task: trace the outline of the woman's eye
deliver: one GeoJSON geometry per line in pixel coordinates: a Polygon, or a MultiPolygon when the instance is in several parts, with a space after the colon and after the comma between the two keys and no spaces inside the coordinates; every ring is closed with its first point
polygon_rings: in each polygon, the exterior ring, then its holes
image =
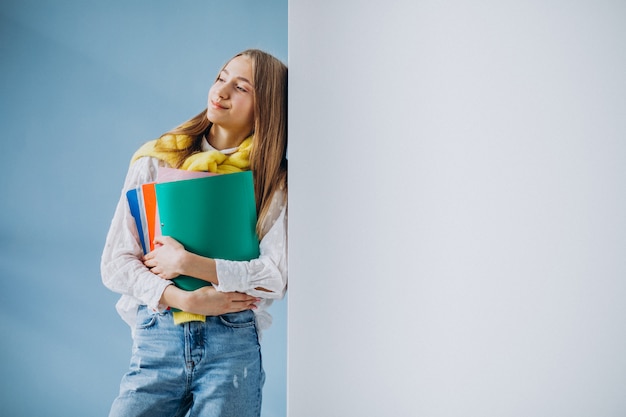
{"type": "Polygon", "coordinates": [[[243,92],[247,92],[247,88],[246,90],[245,88],[241,86],[237,86],[236,88],[241,91],[243,92]]]}

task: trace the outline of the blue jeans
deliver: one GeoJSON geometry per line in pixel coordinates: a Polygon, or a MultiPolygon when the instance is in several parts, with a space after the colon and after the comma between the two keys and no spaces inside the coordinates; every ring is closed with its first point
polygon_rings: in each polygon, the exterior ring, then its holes
{"type": "Polygon", "coordinates": [[[207,317],[206,322],[191,322],[175,326],[170,312],[156,313],[141,305],[138,311],[130,369],[122,379],[119,396],[114,400],[109,417],[181,417],[187,414],[191,417],[259,417],[261,409],[262,389],[265,380],[254,314],[251,310],[214,317],[207,317]]]}

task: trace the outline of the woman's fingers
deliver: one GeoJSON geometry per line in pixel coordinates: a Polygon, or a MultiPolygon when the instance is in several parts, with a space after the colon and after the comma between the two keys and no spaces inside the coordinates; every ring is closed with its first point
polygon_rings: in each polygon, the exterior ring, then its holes
{"type": "Polygon", "coordinates": [[[232,292],[219,292],[212,286],[206,286],[194,291],[187,293],[190,298],[189,312],[211,316],[215,316],[227,313],[239,312],[250,309],[257,309],[256,305],[261,299],[257,297],[251,296],[244,293],[232,292]]]}
{"type": "Polygon", "coordinates": [[[232,292],[234,293],[227,293],[231,302],[230,304],[231,308],[231,312],[238,312],[250,309],[257,309],[256,303],[260,301],[260,298],[255,297],[242,293],[232,292]]]}
{"type": "Polygon", "coordinates": [[[155,248],[160,246],[169,245],[167,244],[172,245],[177,247],[179,246],[183,247],[182,246],[177,240],[169,236],[165,236],[161,235],[159,236],[155,236],[153,240],[153,241],[155,248]]]}
{"type": "Polygon", "coordinates": [[[158,236],[154,238],[155,245],[155,249],[143,256],[142,260],[145,266],[151,270],[154,274],[159,276],[164,279],[171,279],[183,274],[183,259],[186,253],[184,247],[176,240],[168,236],[158,236]]]}
{"type": "Polygon", "coordinates": [[[233,293],[226,293],[231,297],[231,301],[238,302],[256,302],[260,301],[260,298],[248,295],[248,294],[236,292],[231,292],[233,293]]]}

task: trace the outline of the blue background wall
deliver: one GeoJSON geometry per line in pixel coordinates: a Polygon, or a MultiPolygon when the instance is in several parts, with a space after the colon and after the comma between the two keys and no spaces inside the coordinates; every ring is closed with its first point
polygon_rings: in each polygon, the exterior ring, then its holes
{"type": "MultiPolygon", "coordinates": [[[[250,47],[265,49],[287,63],[287,0],[186,1],[63,1],[5,0],[0,7],[0,110],[3,169],[0,178],[0,278],[1,382],[0,399],[4,416],[88,416],[106,415],[130,359],[130,331],[113,309],[118,296],[101,285],[99,267],[101,250],[132,152],[143,142],[155,137],[200,111],[206,104],[206,94],[219,67],[235,53],[250,47]]],[[[267,380],[265,391],[264,416],[285,416],[286,300],[274,305],[275,325],[264,334],[263,346],[267,380]]]]}

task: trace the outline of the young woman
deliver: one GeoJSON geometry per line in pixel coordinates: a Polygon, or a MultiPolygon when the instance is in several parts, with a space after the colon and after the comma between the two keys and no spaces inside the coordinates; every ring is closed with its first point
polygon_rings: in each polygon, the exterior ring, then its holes
{"type": "Polygon", "coordinates": [[[113,403],[110,416],[184,416],[188,411],[190,416],[259,416],[264,379],[258,335],[272,323],[266,310],[273,300],[282,298],[286,290],[287,274],[287,68],[279,60],[260,50],[247,50],[235,56],[222,68],[208,94],[207,109],[158,139],[142,146],[133,157],[105,244],[101,267],[103,282],[110,289],[122,295],[116,307],[123,319],[132,327],[133,350],[129,372],[122,379],[119,395],[113,403]],[[249,262],[205,258],[191,253],[171,237],[164,236],[155,240],[155,249],[144,257],[137,230],[126,200],[126,191],[155,180],[158,168],[163,166],[194,170],[208,170],[219,173],[252,169],[258,216],[257,231],[260,241],[260,257],[249,262]],[[213,284],[194,291],[180,290],[170,280],[180,275],[193,276],[213,284]],[[176,325],[170,307],[197,315],[195,319],[176,325]]]}

